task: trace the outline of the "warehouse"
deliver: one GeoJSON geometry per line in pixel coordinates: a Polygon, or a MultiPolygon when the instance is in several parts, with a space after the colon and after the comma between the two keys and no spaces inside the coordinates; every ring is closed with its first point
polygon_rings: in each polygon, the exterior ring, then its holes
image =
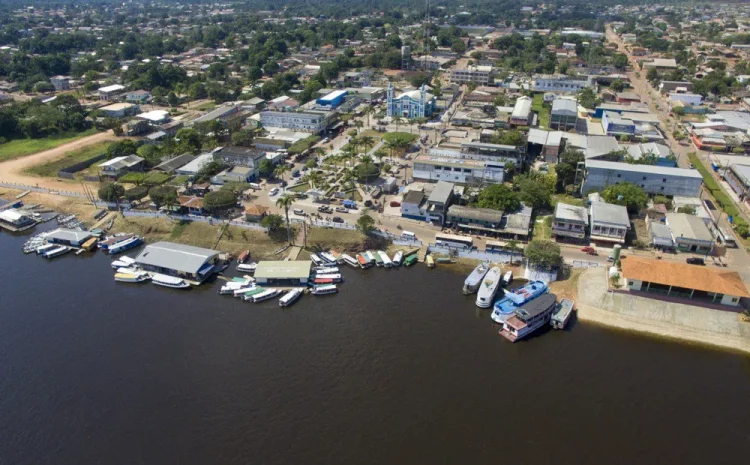
{"type": "Polygon", "coordinates": [[[214,268],[218,259],[219,252],[215,250],[167,242],[158,242],[147,246],[136,258],[136,264],[145,270],[165,274],[195,281],[202,282],[213,274],[214,268]]]}
{"type": "Polygon", "coordinates": [[[286,285],[290,286],[297,285],[306,285],[310,278],[312,263],[311,261],[262,261],[258,263],[254,276],[257,284],[262,285],[286,285]]]}
{"type": "Polygon", "coordinates": [[[63,228],[58,228],[45,235],[45,238],[48,242],[58,244],[79,247],[90,238],[94,236],[89,232],[63,228]]]}
{"type": "Polygon", "coordinates": [[[681,196],[698,197],[700,192],[703,179],[698,170],[648,165],[633,164],[593,160],[587,160],[585,177],[581,192],[585,194],[591,191],[603,189],[607,186],[623,182],[627,182],[637,185],[649,194],[660,194],[670,196],[681,196]]]}
{"type": "Polygon", "coordinates": [[[332,109],[336,108],[342,104],[347,94],[347,90],[336,90],[316,100],[316,104],[324,106],[328,106],[332,109]]]}

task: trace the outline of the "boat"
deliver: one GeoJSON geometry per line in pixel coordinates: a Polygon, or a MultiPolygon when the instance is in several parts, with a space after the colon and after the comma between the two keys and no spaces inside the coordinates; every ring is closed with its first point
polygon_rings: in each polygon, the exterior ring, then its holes
{"type": "Polygon", "coordinates": [[[532,281],[512,291],[505,290],[505,296],[495,303],[491,318],[496,322],[502,324],[506,319],[514,314],[515,310],[524,304],[548,292],[548,285],[543,281],[532,281]]]}
{"type": "Polygon", "coordinates": [[[310,256],[311,261],[317,266],[319,266],[325,263],[325,261],[316,254],[315,253],[311,253],[310,256]]]}
{"type": "Polygon", "coordinates": [[[360,262],[356,259],[347,254],[342,254],[341,258],[343,262],[349,265],[354,268],[360,268],[360,262]]]}
{"type": "Polygon", "coordinates": [[[402,265],[403,260],[403,252],[401,251],[397,251],[393,258],[393,265],[397,267],[402,265]]]}
{"type": "Polygon", "coordinates": [[[294,288],[286,293],[286,294],[279,299],[279,306],[284,307],[290,306],[296,302],[303,294],[303,288],[294,288]]]}
{"type": "Polygon", "coordinates": [[[513,274],[512,271],[507,271],[503,276],[503,282],[505,286],[507,286],[511,283],[513,278],[513,274]]]}
{"type": "Polygon", "coordinates": [[[182,289],[189,288],[190,284],[183,279],[167,275],[161,274],[152,274],[152,282],[157,285],[167,287],[178,289],[182,289]]]}
{"type": "Polygon", "coordinates": [[[107,250],[110,246],[125,240],[134,236],[134,234],[116,234],[118,235],[111,236],[104,240],[99,242],[99,248],[103,250],[107,250]]]}
{"type": "Polygon", "coordinates": [[[484,277],[479,287],[476,302],[476,306],[482,308],[488,308],[492,305],[494,298],[501,283],[501,270],[497,267],[491,267],[484,277]]]}
{"type": "Polygon", "coordinates": [[[512,342],[515,342],[526,337],[543,326],[549,323],[552,314],[557,308],[557,295],[549,293],[530,301],[515,310],[513,315],[507,318],[499,332],[499,334],[512,342]]]}
{"type": "Polygon", "coordinates": [[[81,245],[81,250],[90,251],[95,247],[98,240],[96,237],[91,237],[81,245]]]}
{"type": "Polygon", "coordinates": [[[453,262],[453,260],[451,258],[447,257],[439,257],[435,259],[435,262],[439,264],[452,264],[453,262]]]}
{"type": "Polygon", "coordinates": [[[143,282],[151,278],[149,274],[144,272],[136,273],[121,273],[119,272],[115,274],[114,279],[119,282],[138,283],[143,282]]]}
{"type": "Polygon", "coordinates": [[[404,259],[404,266],[408,267],[413,265],[418,262],[418,258],[416,254],[414,254],[409,256],[404,259]]]}
{"type": "Polygon", "coordinates": [[[14,198],[19,199],[20,199],[27,195],[32,191],[29,190],[27,190],[19,194],[14,198]]]}
{"type": "Polygon", "coordinates": [[[106,229],[109,231],[113,227],[115,219],[115,217],[113,217],[108,223],[106,229]]]}
{"type": "Polygon", "coordinates": [[[59,246],[56,244],[48,244],[50,243],[39,246],[35,249],[36,253],[40,255],[42,255],[46,252],[56,248],[59,246]]]}
{"type": "Polygon", "coordinates": [[[249,250],[245,250],[238,255],[237,260],[238,264],[243,264],[248,259],[250,255],[250,251],[249,250]]]}
{"type": "Polygon", "coordinates": [[[428,268],[433,268],[435,267],[435,263],[433,258],[432,255],[427,255],[425,260],[428,268]]]}
{"type": "Polygon", "coordinates": [[[237,290],[243,289],[253,285],[252,283],[243,280],[242,282],[236,281],[231,281],[226,283],[222,286],[218,292],[220,294],[233,294],[237,290]]]}
{"type": "Polygon", "coordinates": [[[331,249],[329,252],[330,255],[334,257],[336,263],[341,263],[341,262],[343,259],[343,254],[342,254],[335,250],[331,249]]]}
{"type": "Polygon", "coordinates": [[[263,292],[259,293],[252,296],[252,302],[255,303],[264,301],[275,297],[279,295],[282,291],[278,289],[267,289],[263,292]]]}
{"type": "Polygon", "coordinates": [[[135,236],[114,244],[108,247],[107,252],[111,255],[117,254],[131,249],[138,246],[142,243],[142,238],[135,236]]]}
{"type": "Polygon", "coordinates": [[[488,263],[481,263],[475,267],[475,268],[465,280],[462,292],[466,295],[472,294],[478,290],[481,283],[483,279],[489,270],[489,266],[488,263]]]}
{"type": "Polygon", "coordinates": [[[319,255],[322,259],[329,263],[337,263],[337,259],[331,254],[327,252],[320,252],[319,255]]]}
{"type": "Polygon", "coordinates": [[[258,264],[254,262],[253,263],[245,264],[239,264],[236,268],[237,270],[241,272],[245,272],[254,273],[256,269],[258,264]]]}
{"type": "Polygon", "coordinates": [[[126,256],[121,256],[116,260],[112,261],[111,264],[112,268],[130,267],[135,264],[135,260],[130,257],[126,256]]]}
{"type": "Polygon", "coordinates": [[[338,274],[331,274],[329,275],[319,275],[315,276],[314,281],[316,284],[323,283],[339,283],[343,281],[342,275],[338,274]],[[320,280],[322,282],[317,282],[320,280]]]}
{"type": "Polygon", "coordinates": [[[378,251],[377,253],[379,254],[385,268],[390,268],[394,265],[392,261],[384,251],[378,251]]]}
{"type": "Polygon", "coordinates": [[[259,287],[252,288],[248,290],[242,294],[240,294],[240,298],[244,301],[252,301],[252,297],[256,295],[266,291],[268,289],[257,286],[259,287]]]}
{"type": "Polygon", "coordinates": [[[564,329],[570,319],[574,309],[574,302],[569,299],[562,299],[558,304],[556,309],[552,314],[550,321],[551,326],[556,329],[564,329]]]}
{"type": "Polygon", "coordinates": [[[332,269],[334,268],[330,269],[314,271],[315,276],[330,275],[339,275],[340,273],[341,272],[337,269],[332,269]]]}
{"type": "Polygon", "coordinates": [[[122,268],[118,268],[114,271],[117,273],[126,274],[138,274],[143,272],[144,271],[134,267],[120,267],[122,268]]]}
{"type": "Polygon", "coordinates": [[[324,285],[315,286],[311,291],[313,295],[323,295],[334,294],[338,292],[337,286],[334,284],[328,284],[324,285]]]}
{"type": "Polygon", "coordinates": [[[253,283],[249,284],[246,284],[241,287],[234,289],[230,292],[226,292],[228,293],[232,293],[233,297],[238,297],[242,298],[244,296],[249,292],[254,290],[258,287],[253,283]]]}
{"type": "Polygon", "coordinates": [[[364,254],[356,254],[356,259],[360,267],[364,269],[369,268],[372,264],[364,254]]]}
{"type": "Polygon", "coordinates": [[[378,252],[374,251],[367,251],[367,253],[374,261],[376,266],[381,267],[385,264],[382,258],[378,252]]]}
{"type": "Polygon", "coordinates": [[[325,272],[332,273],[338,273],[339,271],[339,267],[334,265],[329,265],[331,266],[327,266],[313,267],[313,271],[317,273],[327,273],[325,272]]]}
{"type": "Polygon", "coordinates": [[[71,248],[67,246],[58,246],[58,247],[48,250],[42,253],[43,258],[51,259],[62,255],[66,253],[70,252],[71,248]]]}

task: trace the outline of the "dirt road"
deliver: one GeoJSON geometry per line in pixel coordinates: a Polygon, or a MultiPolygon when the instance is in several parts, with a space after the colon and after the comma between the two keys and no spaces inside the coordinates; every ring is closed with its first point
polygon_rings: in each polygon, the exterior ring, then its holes
{"type": "Polygon", "coordinates": [[[45,151],[0,163],[0,181],[21,184],[43,187],[55,190],[62,190],[79,192],[83,191],[79,183],[62,181],[56,179],[30,176],[22,172],[29,167],[53,161],[63,157],[70,152],[79,150],[97,143],[117,139],[111,131],[107,131],[82,138],[45,151]]]}

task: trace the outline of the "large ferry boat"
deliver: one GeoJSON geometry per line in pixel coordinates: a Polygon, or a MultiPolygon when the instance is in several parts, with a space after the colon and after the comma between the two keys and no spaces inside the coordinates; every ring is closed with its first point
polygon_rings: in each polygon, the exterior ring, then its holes
{"type": "Polygon", "coordinates": [[[489,265],[486,263],[480,263],[465,280],[462,292],[466,295],[471,294],[477,291],[483,279],[489,270],[489,265]]]}
{"type": "Polygon", "coordinates": [[[506,319],[499,334],[512,342],[515,342],[529,335],[543,326],[548,325],[553,312],[557,309],[557,295],[549,293],[538,298],[528,302],[524,305],[516,309],[513,315],[506,319]]]}
{"type": "Polygon", "coordinates": [[[515,310],[524,304],[540,296],[548,291],[548,285],[543,281],[532,281],[512,291],[505,291],[505,296],[495,303],[491,318],[499,324],[503,324],[508,317],[514,315],[515,310]]]}
{"type": "Polygon", "coordinates": [[[484,277],[479,287],[478,293],[476,301],[476,306],[482,308],[488,308],[491,306],[495,296],[501,283],[501,270],[497,267],[492,267],[484,277]]]}

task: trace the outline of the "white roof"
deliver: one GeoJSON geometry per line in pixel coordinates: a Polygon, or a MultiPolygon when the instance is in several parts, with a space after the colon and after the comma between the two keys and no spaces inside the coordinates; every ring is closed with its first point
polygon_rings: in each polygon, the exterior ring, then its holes
{"type": "Polygon", "coordinates": [[[25,217],[29,217],[31,216],[28,212],[20,210],[12,209],[7,209],[0,212],[0,219],[1,219],[7,222],[14,222],[19,220],[25,217]]]}
{"type": "Polygon", "coordinates": [[[192,161],[185,165],[177,169],[178,172],[183,173],[189,173],[193,174],[198,172],[204,165],[210,163],[213,159],[213,154],[208,153],[206,154],[202,154],[197,157],[192,161]]]}
{"type": "Polygon", "coordinates": [[[694,169],[688,169],[650,165],[630,164],[589,159],[585,161],[587,169],[594,168],[607,169],[617,171],[624,171],[649,174],[677,176],[694,178],[698,179],[702,179],[701,173],[694,169]]]}
{"type": "Polygon", "coordinates": [[[120,91],[120,90],[124,90],[126,88],[122,85],[116,84],[99,88],[98,91],[106,93],[120,91]]]}
{"type": "Polygon", "coordinates": [[[164,110],[155,110],[139,114],[136,117],[152,121],[160,121],[168,117],[169,112],[164,110]]]}

